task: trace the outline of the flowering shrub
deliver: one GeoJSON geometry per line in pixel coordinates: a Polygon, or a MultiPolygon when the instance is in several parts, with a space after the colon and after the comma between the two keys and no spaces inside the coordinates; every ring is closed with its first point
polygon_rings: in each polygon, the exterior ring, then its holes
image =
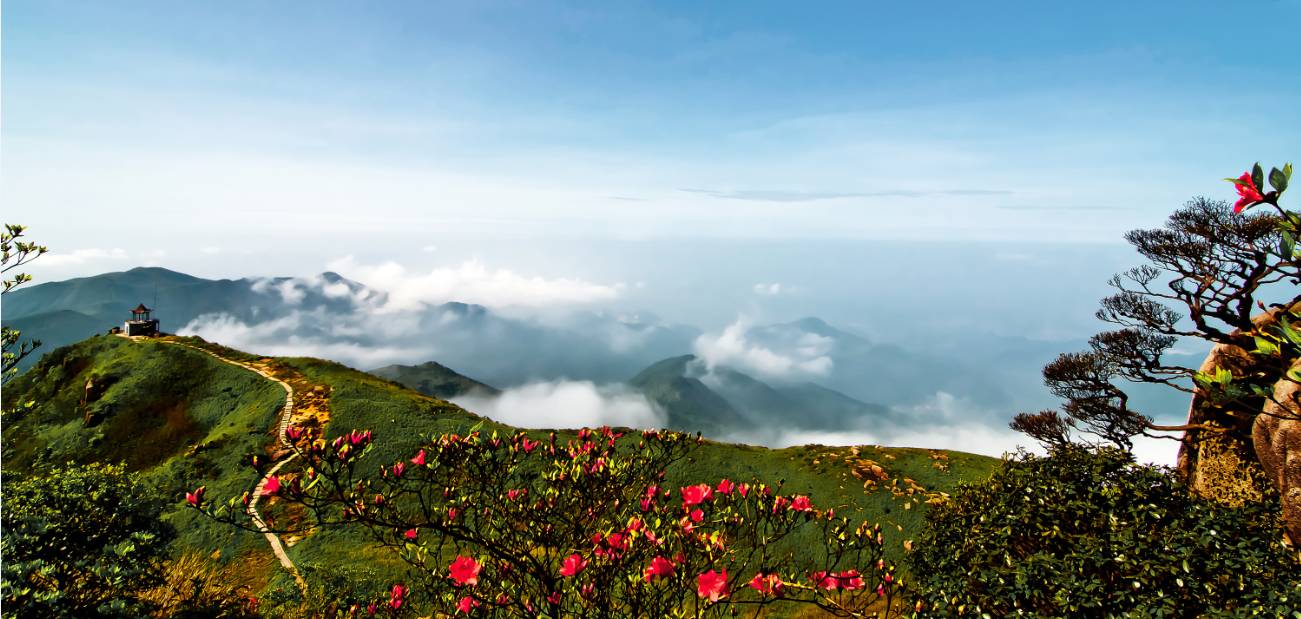
{"type": "MultiPolygon", "coordinates": [[[[327,442],[312,430],[290,429],[304,466],[295,473],[273,477],[262,488],[279,499],[262,511],[280,532],[308,533],[312,527],[340,525],[364,529],[373,541],[395,552],[410,568],[407,577],[356,614],[435,612],[506,616],[646,616],[717,615],[737,607],[801,602],[840,616],[889,616],[903,587],[894,567],[883,559],[881,528],[836,517],[833,510],[818,510],[808,496],[784,496],[779,487],[724,479],[674,488],[666,484],[664,470],[687,455],[698,439],[672,432],[646,432],[631,437],[607,428],[583,431],[563,440],[555,433],[539,441],[522,432],[507,436],[477,432],[437,436],[402,460],[374,468],[360,466],[376,437],[358,430],[327,442]],[[294,511],[310,514],[300,525],[285,524],[294,511]],[[794,544],[796,536],[823,542],[794,544]]],[[[250,527],[239,500],[213,506],[199,490],[187,494],[187,504],[237,526],[250,527]]]]}

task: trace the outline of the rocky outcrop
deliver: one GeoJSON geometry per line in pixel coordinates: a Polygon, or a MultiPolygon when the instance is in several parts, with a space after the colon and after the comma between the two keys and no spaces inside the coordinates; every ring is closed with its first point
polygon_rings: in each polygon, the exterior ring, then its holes
{"type": "MultiPolygon", "coordinates": [[[[1278,492],[1289,534],[1292,540],[1301,542],[1301,384],[1285,378],[1276,383],[1272,399],[1268,400],[1253,425],[1253,440],[1260,467],[1278,492]]],[[[1301,360],[1297,360],[1291,368],[1301,371],[1301,360]]]]}
{"type": "MultiPolygon", "coordinates": [[[[1222,405],[1214,403],[1199,390],[1193,395],[1187,423],[1214,427],[1221,431],[1191,431],[1186,433],[1180,449],[1178,469],[1197,494],[1233,506],[1279,498],[1282,504],[1287,528],[1291,539],[1301,541],[1301,404],[1298,398],[1298,384],[1274,369],[1273,398],[1259,398],[1222,405]]],[[[1259,377],[1264,369],[1252,354],[1238,346],[1219,344],[1214,347],[1200,368],[1204,374],[1227,368],[1235,378],[1259,377]]],[[[1276,325],[1283,308],[1275,308],[1252,319],[1259,331],[1276,325]]],[[[1301,311],[1299,302],[1289,309],[1293,312],[1301,311]]]]}

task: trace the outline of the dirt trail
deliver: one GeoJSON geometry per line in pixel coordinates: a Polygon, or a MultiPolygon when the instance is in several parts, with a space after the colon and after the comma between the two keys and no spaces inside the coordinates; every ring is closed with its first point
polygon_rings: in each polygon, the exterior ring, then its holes
{"type": "Polygon", "coordinates": [[[258,482],[252,495],[248,510],[252,523],[266,538],[273,553],[280,563],[294,578],[301,591],[306,592],[306,583],[299,571],[285,551],[284,545],[278,535],[271,531],[256,508],[265,493],[265,484],[286,465],[298,457],[298,453],[293,450],[286,431],[290,424],[322,426],[328,421],[328,388],[321,385],[312,385],[298,372],[280,365],[274,366],[266,361],[242,362],[228,358],[212,350],[181,341],[163,338],[154,341],[185,347],[211,356],[222,362],[242,368],[280,385],[285,391],[285,402],[277,425],[275,459],[274,464],[258,482]]]}

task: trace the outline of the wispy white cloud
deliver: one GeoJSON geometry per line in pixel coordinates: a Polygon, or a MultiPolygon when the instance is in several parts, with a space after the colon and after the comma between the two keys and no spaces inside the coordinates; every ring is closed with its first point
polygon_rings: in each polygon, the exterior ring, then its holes
{"type": "Polygon", "coordinates": [[[797,346],[789,350],[777,351],[766,347],[750,339],[747,334],[751,326],[749,319],[743,316],[718,333],[707,333],[700,336],[694,342],[694,352],[710,371],[718,366],[724,366],[766,378],[790,380],[805,377],[825,376],[832,370],[834,363],[829,353],[833,343],[832,339],[810,333],[804,334],[797,346]]]}
{"type": "Polygon", "coordinates": [[[436,304],[451,301],[479,304],[494,308],[507,307],[537,308],[581,305],[611,301],[619,297],[625,286],[621,283],[601,284],[570,277],[546,277],[522,274],[505,268],[492,269],[477,261],[468,261],[455,266],[436,267],[426,272],[414,272],[395,262],[386,262],[375,265],[362,265],[350,256],[332,262],[329,267],[345,276],[388,293],[387,310],[414,310],[426,304],[436,304]]]}
{"type": "Polygon", "coordinates": [[[789,292],[789,288],[784,288],[782,284],[777,282],[769,283],[761,283],[763,282],[754,284],[753,289],[756,294],[764,296],[777,296],[783,294],[783,292],[789,292]]]}
{"type": "Polygon", "coordinates": [[[178,330],[178,335],[194,335],[232,347],[260,354],[279,356],[305,356],[335,360],[355,367],[368,368],[396,362],[416,362],[428,359],[428,348],[403,346],[388,342],[376,343],[336,337],[347,333],[331,333],[333,326],[346,326],[350,321],[333,319],[324,313],[295,311],[287,315],[267,320],[249,323],[225,314],[203,315],[178,330]],[[306,331],[310,329],[324,331],[316,334],[306,331]]]}
{"type": "Polygon", "coordinates": [[[472,394],[452,399],[455,404],[499,422],[526,428],[568,428],[591,427],[606,425],[639,428],[655,428],[663,426],[666,421],[664,413],[640,394],[621,386],[598,386],[588,381],[558,381],[533,383],[507,390],[496,397],[472,394]]]}
{"type": "Polygon", "coordinates": [[[123,248],[84,248],[66,252],[53,251],[41,256],[39,260],[42,267],[60,267],[90,264],[97,266],[101,263],[108,262],[119,263],[128,261],[132,259],[132,255],[123,248]]]}

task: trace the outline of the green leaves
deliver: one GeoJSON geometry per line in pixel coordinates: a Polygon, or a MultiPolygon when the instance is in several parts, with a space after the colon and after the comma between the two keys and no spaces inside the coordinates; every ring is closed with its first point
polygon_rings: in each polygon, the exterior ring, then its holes
{"type": "Polygon", "coordinates": [[[1257,189],[1263,187],[1264,181],[1264,174],[1261,166],[1258,162],[1253,165],[1251,177],[1254,184],[1257,189]]]}
{"type": "Polygon", "coordinates": [[[1228,608],[1242,612],[1241,616],[1280,616],[1274,609],[1301,593],[1301,568],[1280,540],[1278,507],[1251,505],[1233,509],[1190,495],[1169,470],[1135,463],[1129,455],[1116,450],[1068,446],[1044,458],[1021,453],[985,483],[963,487],[947,505],[930,511],[919,549],[909,557],[924,610],[917,617],[970,617],[976,608],[993,616],[1208,616],[1228,608]],[[1028,490],[1049,499],[1043,502],[1019,501],[1028,490]]]}
{"type": "MultiPolygon", "coordinates": [[[[1269,180],[1271,187],[1281,194],[1286,190],[1290,179],[1290,173],[1286,173],[1276,168],[1272,168],[1269,175],[1269,180]]],[[[1290,172],[1290,164],[1284,167],[1290,172]]]]}

